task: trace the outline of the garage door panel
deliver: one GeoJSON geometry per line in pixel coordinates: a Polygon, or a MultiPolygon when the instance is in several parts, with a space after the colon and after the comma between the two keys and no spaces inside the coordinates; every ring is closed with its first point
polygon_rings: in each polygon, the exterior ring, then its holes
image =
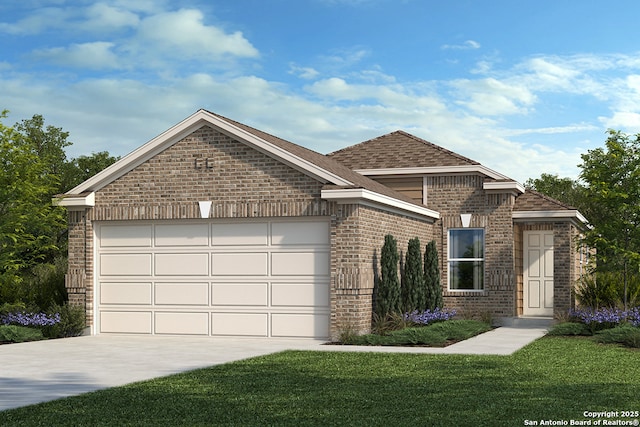
{"type": "Polygon", "coordinates": [[[283,306],[318,307],[325,307],[329,305],[329,284],[311,283],[274,283],[272,286],[272,306],[276,307],[283,306]]]}
{"type": "Polygon", "coordinates": [[[127,305],[125,304],[138,305],[151,304],[151,292],[152,288],[151,283],[122,283],[102,282],[100,288],[100,304],[118,304],[127,305]]]}
{"type": "Polygon", "coordinates": [[[244,283],[212,284],[212,304],[223,306],[267,306],[268,298],[268,283],[254,283],[250,284],[244,283]]]}
{"type": "Polygon", "coordinates": [[[150,276],[152,272],[151,263],[152,257],[151,253],[141,253],[137,254],[133,253],[125,253],[121,254],[100,254],[100,276],[150,276]]]}
{"type": "Polygon", "coordinates": [[[268,223],[242,223],[226,224],[222,224],[213,224],[212,229],[212,240],[214,245],[221,246],[234,246],[257,245],[268,245],[268,232],[269,230],[268,223]]]}
{"type": "Polygon", "coordinates": [[[155,334],[205,335],[209,334],[209,313],[180,312],[155,312],[155,334]]]}
{"type": "Polygon", "coordinates": [[[271,336],[276,337],[290,337],[313,338],[325,338],[329,336],[329,316],[324,314],[286,314],[272,314],[272,323],[271,336]]]}
{"type": "Polygon", "coordinates": [[[212,313],[212,335],[239,336],[249,336],[266,337],[268,334],[268,314],[264,313],[212,313]]]}
{"type": "Polygon", "coordinates": [[[160,305],[192,305],[207,306],[209,298],[208,291],[209,286],[208,283],[155,283],[155,304],[160,305]]]}
{"type": "Polygon", "coordinates": [[[209,229],[208,224],[182,224],[180,225],[157,225],[155,229],[155,245],[160,247],[165,246],[189,246],[193,247],[204,246],[208,246],[209,242],[209,229]]]}
{"type": "Polygon", "coordinates": [[[212,256],[212,274],[215,276],[266,276],[268,272],[268,253],[214,253],[212,256]]]}
{"type": "Polygon", "coordinates": [[[150,311],[129,312],[123,311],[101,311],[100,316],[100,332],[105,333],[126,333],[151,334],[152,328],[152,312],[150,311]]]}
{"type": "Polygon", "coordinates": [[[265,337],[305,337],[324,338],[328,337],[330,305],[330,225],[328,221],[302,221],[263,218],[255,220],[211,219],[96,222],[96,323],[99,333],[114,333],[265,337]]]}
{"type": "Polygon", "coordinates": [[[272,225],[272,245],[329,245],[329,224],[326,222],[274,222],[272,225]]]}
{"type": "Polygon", "coordinates": [[[209,272],[209,257],[207,253],[160,253],[155,255],[155,274],[158,276],[208,276],[209,272]]]}
{"type": "Polygon", "coordinates": [[[304,276],[325,275],[329,275],[329,254],[325,252],[278,252],[272,254],[272,275],[293,275],[304,276]]]}
{"type": "Polygon", "coordinates": [[[117,247],[151,247],[152,237],[152,226],[148,224],[146,225],[103,225],[100,229],[100,247],[106,248],[117,247]]]}

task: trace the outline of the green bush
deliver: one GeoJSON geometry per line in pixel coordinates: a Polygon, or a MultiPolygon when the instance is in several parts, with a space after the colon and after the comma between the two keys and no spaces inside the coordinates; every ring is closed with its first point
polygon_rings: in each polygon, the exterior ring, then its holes
{"type": "Polygon", "coordinates": [[[68,297],[65,285],[65,276],[67,269],[67,259],[63,257],[58,257],[51,263],[34,265],[24,277],[23,282],[24,294],[23,301],[38,308],[38,311],[47,311],[53,306],[62,306],[68,299],[68,297]]]}
{"type": "Polygon", "coordinates": [[[554,326],[548,331],[547,335],[556,336],[588,336],[593,335],[589,327],[583,323],[575,322],[564,322],[558,324],[554,326]]]}
{"type": "Polygon", "coordinates": [[[419,327],[412,327],[391,331],[387,335],[370,334],[350,337],[349,341],[342,344],[359,345],[400,346],[419,346],[442,347],[449,343],[467,339],[491,329],[489,325],[485,323],[472,320],[452,320],[419,327]]]}
{"type": "Polygon", "coordinates": [[[38,329],[14,325],[0,325],[0,342],[5,342],[18,343],[23,342],[40,340],[44,339],[42,332],[38,329]]]}
{"type": "MultiPolygon", "coordinates": [[[[575,291],[576,297],[581,306],[595,309],[607,307],[610,308],[624,306],[624,275],[620,272],[597,272],[594,274],[583,276],[576,286],[575,291]]],[[[640,276],[636,275],[627,275],[627,306],[632,307],[640,305],[640,276]]]]}
{"type": "Polygon", "coordinates": [[[598,343],[611,344],[615,343],[622,344],[628,347],[636,348],[640,348],[640,328],[629,325],[624,325],[613,328],[599,331],[595,334],[594,338],[598,343]]]}
{"type": "Polygon", "coordinates": [[[62,305],[52,305],[48,311],[48,314],[60,313],[60,322],[53,326],[47,326],[42,328],[42,331],[45,337],[50,338],[62,338],[82,335],[86,324],[85,317],[85,311],[83,307],[76,306],[72,306],[68,304],[62,305]]]}
{"type": "Polygon", "coordinates": [[[391,235],[385,235],[384,242],[381,252],[381,276],[374,286],[375,301],[374,312],[381,318],[385,318],[390,313],[395,313],[399,311],[400,303],[400,283],[398,275],[398,270],[399,254],[397,248],[397,240],[391,235]]]}

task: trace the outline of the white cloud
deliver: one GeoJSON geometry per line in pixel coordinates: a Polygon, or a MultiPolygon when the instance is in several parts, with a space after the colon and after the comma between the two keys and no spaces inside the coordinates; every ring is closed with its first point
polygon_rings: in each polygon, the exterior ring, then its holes
{"type": "Polygon", "coordinates": [[[110,42],[92,42],[94,43],[73,44],[66,48],[60,47],[35,51],[33,56],[45,59],[55,64],[70,67],[90,69],[105,69],[118,68],[118,57],[112,50],[114,44],[110,42]]]}
{"type": "Polygon", "coordinates": [[[293,64],[290,64],[289,69],[289,74],[295,75],[300,78],[307,80],[311,80],[317,78],[321,73],[315,69],[311,67],[303,67],[297,66],[293,64]]]}
{"type": "Polygon", "coordinates": [[[498,115],[523,114],[536,102],[537,98],[525,85],[507,81],[501,81],[494,78],[486,78],[478,80],[468,80],[468,79],[452,81],[451,84],[457,91],[457,95],[458,103],[468,108],[477,114],[493,116],[498,115]]]}
{"type": "Polygon", "coordinates": [[[87,21],[83,24],[83,28],[94,30],[110,30],[124,28],[131,28],[136,27],[140,21],[139,15],[128,10],[103,3],[97,3],[90,6],[86,11],[87,21]]]}
{"type": "Polygon", "coordinates": [[[460,44],[455,44],[451,45],[447,44],[441,46],[441,49],[446,50],[473,50],[478,49],[482,46],[477,42],[473,40],[467,40],[460,44]]]}
{"type": "Polygon", "coordinates": [[[194,9],[182,9],[177,11],[157,14],[144,19],[141,23],[134,45],[137,53],[143,53],[151,46],[156,49],[184,58],[208,58],[212,60],[225,56],[251,58],[259,57],[259,51],[238,31],[229,34],[217,27],[204,24],[204,16],[201,11],[194,9]]]}
{"type": "Polygon", "coordinates": [[[69,18],[71,14],[69,10],[56,7],[43,7],[36,10],[28,16],[16,22],[0,22],[0,32],[16,35],[31,35],[38,34],[49,29],[61,27],[69,18]]]}

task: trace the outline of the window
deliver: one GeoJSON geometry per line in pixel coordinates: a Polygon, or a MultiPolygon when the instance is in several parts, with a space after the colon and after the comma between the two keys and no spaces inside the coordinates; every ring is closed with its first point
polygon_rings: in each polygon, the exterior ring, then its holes
{"type": "Polygon", "coordinates": [[[453,229],[449,230],[448,254],[448,277],[450,290],[484,290],[484,229],[468,229],[453,229]]]}

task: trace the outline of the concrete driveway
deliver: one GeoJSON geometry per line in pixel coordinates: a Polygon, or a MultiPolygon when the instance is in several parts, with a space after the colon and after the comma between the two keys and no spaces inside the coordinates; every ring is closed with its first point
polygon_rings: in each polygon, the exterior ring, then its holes
{"type": "Polygon", "coordinates": [[[245,339],[198,337],[168,337],[114,336],[101,335],[4,345],[0,345],[0,411],[92,391],[168,375],[180,372],[268,354],[288,349],[316,349],[321,346],[322,341],[309,340],[245,339]]]}
{"type": "Polygon", "coordinates": [[[547,328],[538,326],[515,325],[499,328],[444,348],[412,347],[382,347],[323,345],[325,341],[297,339],[253,339],[229,338],[101,335],[13,344],[0,346],[0,411],[97,390],[164,376],[180,372],[269,354],[285,350],[356,351],[373,352],[400,352],[422,354],[476,354],[509,355],[545,334],[547,328]]]}

